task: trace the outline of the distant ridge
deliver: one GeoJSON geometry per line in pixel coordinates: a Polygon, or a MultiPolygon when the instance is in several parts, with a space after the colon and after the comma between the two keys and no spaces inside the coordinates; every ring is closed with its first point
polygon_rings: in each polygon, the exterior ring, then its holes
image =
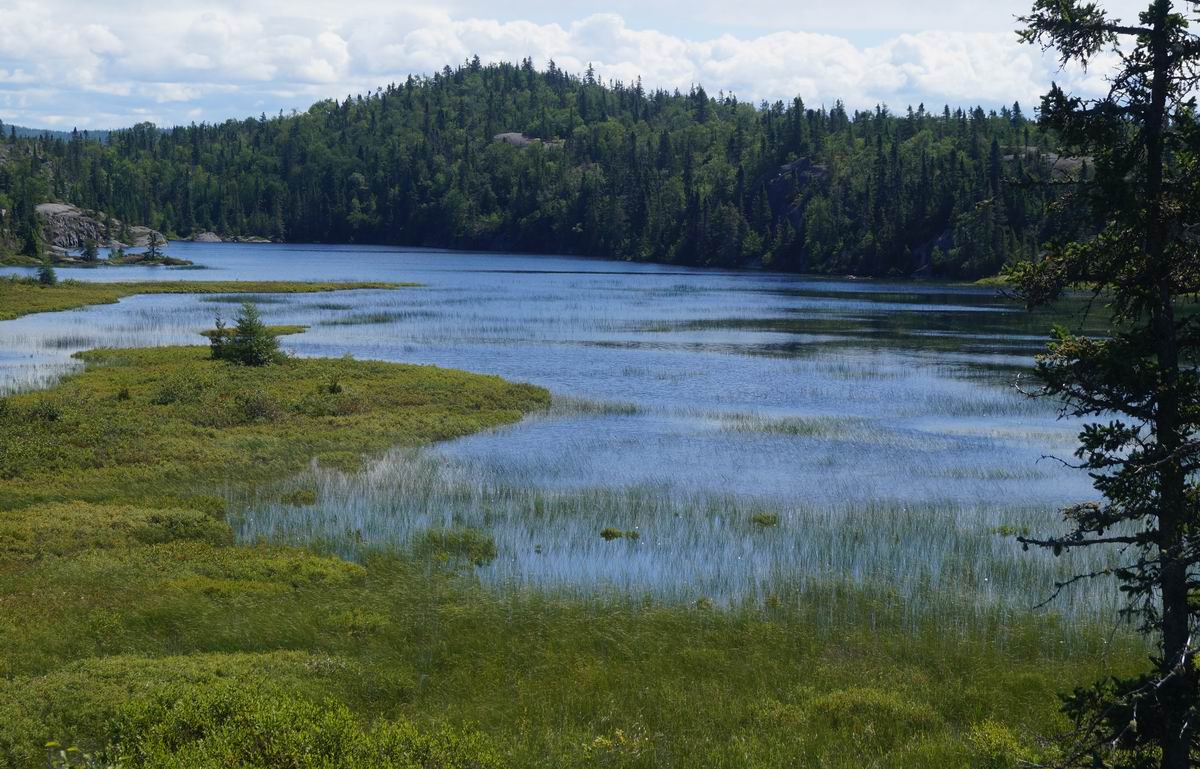
{"type": "MultiPolygon", "coordinates": [[[[72,135],[72,130],[59,130],[39,128],[33,128],[13,125],[5,121],[0,121],[3,131],[3,137],[8,137],[10,129],[14,129],[18,138],[31,138],[48,137],[63,140],[69,140],[72,135]]],[[[79,133],[83,138],[107,143],[111,130],[87,130],[79,129],[79,133]]]]}

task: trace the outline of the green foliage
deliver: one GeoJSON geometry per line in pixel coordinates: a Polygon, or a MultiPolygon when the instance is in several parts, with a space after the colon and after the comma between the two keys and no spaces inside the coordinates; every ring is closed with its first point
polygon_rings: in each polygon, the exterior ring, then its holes
{"type": "Polygon", "coordinates": [[[124,505],[93,505],[81,502],[69,502],[11,511],[0,518],[0,560],[33,560],[99,549],[106,550],[140,544],[153,544],[179,540],[192,540],[215,545],[232,544],[232,539],[227,525],[202,512],[185,509],[145,509],[124,505]]]}
{"type": "Polygon", "coordinates": [[[640,537],[640,532],[633,530],[622,530],[616,527],[606,527],[600,532],[600,536],[607,541],[612,541],[618,539],[638,540],[640,537]]]}
{"type": "Polygon", "coordinates": [[[347,360],[296,359],[268,367],[234,366],[209,359],[206,347],[109,350],[82,354],[89,367],[51,391],[8,397],[0,416],[0,505],[6,508],[41,500],[134,500],[183,494],[201,484],[240,483],[279,478],[303,468],[312,457],[335,451],[357,456],[399,445],[409,445],[456,436],[513,421],[525,412],[548,404],[548,396],[540,388],[506,383],[502,379],[428,367],[347,360]],[[327,383],[335,375],[343,384],[341,393],[328,393],[327,383]]]}
{"type": "Polygon", "coordinates": [[[235,326],[228,334],[220,315],[216,319],[216,327],[211,336],[211,355],[214,359],[223,360],[246,366],[260,366],[283,362],[284,356],[280,350],[276,337],[262,321],[257,309],[251,302],[244,302],[235,320],[235,326]]]}
{"type": "Polygon", "coordinates": [[[316,503],[318,498],[317,492],[312,489],[306,488],[300,488],[289,492],[281,496],[281,501],[286,504],[293,506],[301,506],[312,505],[316,503]]]}
{"type": "Polygon", "coordinates": [[[40,286],[47,287],[55,286],[58,282],[57,273],[48,261],[44,261],[38,268],[37,275],[37,282],[40,286]]]}
{"type": "Polygon", "coordinates": [[[230,766],[250,766],[262,769],[498,769],[501,765],[493,749],[477,734],[462,735],[444,730],[427,735],[408,723],[380,722],[368,729],[362,727],[345,706],[314,704],[280,694],[267,694],[241,686],[228,684],[198,689],[191,687],[163,694],[158,700],[129,707],[115,726],[110,754],[124,766],[134,769],[224,769],[230,766]]]}
{"type": "Polygon", "coordinates": [[[776,269],[885,275],[976,277],[994,272],[1007,261],[1033,258],[1046,235],[1071,232],[1082,223],[1047,211],[1059,191],[1027,182],[1061,177],[1053,132],[1042,132],[1016,105],[996,111],[911,108],[894,114],[883,107],[850,114],[839,101],[815,109],[797,98],[757,106],[695,88],[686,93],[648,92],[636,83],[603,85],[603,78],[574,77],[552,64],[541,73],[528,61],[452,68],[342,100],[323,100],[300,114],[162,129],[146,124],[108,134],[106,143],[46,139],[20,140],[9,195],[36,204],[52,193],[76,204],[185,236],[210,229],[225,235],[258,235],[304,242],[344,242],[510,249],[725,266],[765,263],[776,269]],[[25,189],[43,166],[53,167],[53,190],[25,189]],[[511,131],[529,137],[513,143],[496,138],[511,131]]]}
{"type": "Polygon", "coordinates": [[[425,532],[414,544],[413,549],[415,554],[422,557],[428,557],[444,562],[459,560],[465,561],[475,566],[483,566],[497,558],[497,549],[494,539],[489,535],[476,529],[461,527],[447,529],[432,529],[425,532]]]}
{"type": "Polygon", "coordinates": [[[293,651],[221,653],[194,652],[181,656],[150,656],[119,654],[85,658],[40,675],[10,677],[0,683],[0,764],[17,768],[45,766],[45,743],[52,741],[65,745],[81,745],[84,752],[98,757],[109,744],[113,729],[135,712],[142,713],[157,704],[165,705],[170,696],[202,697],[207,690],[224,690],[234,684],[283,701],[305,700],[319,703],[332,697],[361,707],[381,696],[391,699],[404,696],[405,686],[397,688],[383,671],[371,671],[342,657],[293,651]]]}
{"type": "Polygon", "coordinates": [[[967,738],[974,757],[974,768],[979,769],[1014,769],[1021,766],[1026,766],[1036,761],[1036,751],[1024,744],[1012,730],[1003,724],[991,719],[987,719],[972,726],[968,733],[967,738]]]}

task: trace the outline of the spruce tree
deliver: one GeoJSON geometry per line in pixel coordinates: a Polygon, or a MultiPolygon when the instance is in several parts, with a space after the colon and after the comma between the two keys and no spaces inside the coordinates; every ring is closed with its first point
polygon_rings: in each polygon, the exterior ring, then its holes
{"type": "Polygon", "coordinates": [[[38,283],[43,286],[53,286],[57,284],[58,280],[56,272],[48,259],[46,259],[38,266],[37,279],[38,283]]]}
{"type": "Polygon", "coordinates": [[[96,241],[91,238],[86,238],[81,253],[82,260],[89,263],[94,263],[98,261],[99,257],[98,247],[96,241]]]}
{"type": "Polygon", "coordinates": [[[1186,9],[1171,0],[1153,0],[1134,25],[1119,22],[1094,3],[1071,0],[1037,0],[1020,36],[1057,52],[1062,63],[1086,64],[1100,53],[1118,46],[1121,55],[1107,94],[1097,99],[1079,98],[1054,85],[1042,101],[1041,120],[1078,157],[1091,157],[1084,197],[1101,228],[1095,235],[1052,244],[1041,261],[1013,270],[1022,294],[1031,306],[1049,303],[1073,286],[1087,286],[1112,314],[1111,329],[1104,339],[1059,331],[1036,367],[1044,393],[1062,399],[1064,414],[1091,420],[1081,431],[1077,455],[1102,498],[1066,509],[1066,534],[1021,538],[1025,545],[1051,548],[1056,555],[1075,548],[1112,548],[1113,567],[1075,578],[1115,577],[1127,599],[1125,611],[1152,642],[1155,651],[1146,674],[1131,679],[1106,681],[1075,692],[1066,702],[1079,727],[1068,765],[1186,768],[1200,760],[1196,630],[1200,616],[1200,398],[1200,315],[1183,307],[1200,289],[1200,134],[1194,96],[1200,70],[1200,39],[1190,32],[1186,9]]]}

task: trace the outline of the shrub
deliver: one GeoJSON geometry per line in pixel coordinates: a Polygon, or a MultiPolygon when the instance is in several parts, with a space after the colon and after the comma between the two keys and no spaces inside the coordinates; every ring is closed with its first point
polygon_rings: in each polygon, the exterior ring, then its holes
{"type": "Polygon", "coordinates": [[[150,509],[120,505],[94,505],[81,502],[47,504],[10,512],[0,519],[0,557],[7,559],[28,559],[144,544],[157,544],[179,540],[193,540],[215,545],[232,544],[232,533],[227,524],[199,511],[180,509],[150,509]]]}
{"type": "Polygon", "coordinates": [[[866,687],[855,687],[832,692],[815,698],[805,707],[807,723],[814,731],[839,739],[853,739],[857,747],[871,753],[892,750],[913,740],[918,736],[935,729],[940,724],[940,718],[934,709],[926,703],[908,699],[898,692],[866,687]]]}
{"type": "Polygon", "coordinates": [[[292,506],[305,506],[314,505],[318,499],[318,495],[315,490],[307,488],[300,488],[284,494],[281,496],[280,501],[284,504],[292,506]]]}
{"type": "Polygon", "coordinates": [[[640,539],[640,532],[633,530],[624,530],[614,527],[606,527],[600,532],[600,536],[607,541],[611,541],[622,538],[634,541],[640,539]]]}
{"type": "Polygon", "coordinates": [[[272,695],[232,683],[203,687],[184,687],[152,701],[129,707],[114,726],[110,751],[112,758],[131,769],[223,769],[230,766],[250,766],[262,769],[293,769],[301,767],[343,767],[347,769],[489,769],[500,766],[496,754],[479,735],[440,731],[424,734],[408,723],[383,722],[365,729],[343,704],[320,705],[284,695],[272,695]]]}
{"type": "MultiPolygon", "coordinates": [[[[165,710],[177,697],[193,697],[235,681],[244,690],[252,690],[267,699],[317,701],[329,698],[360,708],[371,703],[395,701],[413,688],[412,672],[402,667],[378,671],[339,656],[291,651],[276,651],[261,653],[195,653],[179,656],[151,656],[120,654],[82,659],[42,675],[0,678],[0,767],[46,767],[48,741],[56,741],[64,747],[76,745],[99,758],[121,724],[129,724],[127,715],[152,709],[165,710]]],[[[116,761],[119,752],[109,749],[107,758],[116,761]]]]}
{"type": "Polygon", "coordinates": [[[258,392],[249,392],[235,394],[235,401],[239,415],[238,423],[243,424],[259,422],[270,422],[279,419],[283,414],[283,408],[276,399],[266,393],[258,392]]]}
{"type": "Polygon", "coordinates": [[[476,566],[483,566],[497,558],[497,550],[494,539],[489,535],[476,529],[461,527],[449,529],[433,529],[426,531],[414,546],[414,552],[419,555],[436,558],[443,561],[464,560],[476,566]]]}
{"type": "Polygon", "coordinates": [[[973,765],[983,769],[1009,769],[1013,767],[1032,764],[1035,758],[1007,726],[990,719],[971,725],[967,738],[973,754],[973,765]]]}
{"type": "Polygon", "coordinates": [[[252,303],[244,302],[235,320],[233,331],[227,330],[219,315],[216,320],[216,329],[210,334],[212,357],[248,366],[261,366],[282,362],[283,356],[279,349],[277,338],[262,321],[257,309],[252,303]]]}

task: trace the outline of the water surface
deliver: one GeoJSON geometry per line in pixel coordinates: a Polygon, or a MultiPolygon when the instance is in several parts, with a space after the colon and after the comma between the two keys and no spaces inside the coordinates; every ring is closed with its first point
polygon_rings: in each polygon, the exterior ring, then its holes
{"type": "MultiPolygon", "coordinates": [[[[1028,398],[1015,386],[1042,347],[1050,318],[1029,315],[990,288],[807,278],[781,274],[707,271],[558,257],[347,247],[180,243],[169,251],[206,267],[195,271],[142,267],[59,270],[60,277],[93,280],[387,280],[420,282],[414,289],[254,297],[268,322],[311,326],[283,344],[296,355],[372,358],[463,368],[543,385],[555,393],[555,407],[513,426],[422,450],[393,452],[351,477],[318,468],[288,484],[318,489],[318,504],[296,508],[263,498],[247,501],[238,521],[242,536],[324,543],[350,556],[364,547],[402,545],[430,527],[473,525],[495,535],[501,556],[479,573],[496,584],[530,584],[572,590],[614,589],[677,598],[759,599],[804,581],[833,580],[891,584],[911,602],[949,595],[983,603],[1035,604],[1056,578],[1080,563],[1022,555],[997,529],[1053,526],[1057,506],[1092,497],[1087,477],[1044,456],[1071,456],[1076,425],[1056,420],[1055,404],[1028,398]],[[638,539],[603,540],[598,532],[608,526],[639,533],[638,539]]],[[[71,353],[93,347],[197,343],[218,310],[229,318],[240,297],[160,295],[0,323],[0,387],[11,390],[43,385],[75,366],[71,353]]],[[[1103,602],[1104,590],[1088,587],[1070,601],[1103,602]]]]}

